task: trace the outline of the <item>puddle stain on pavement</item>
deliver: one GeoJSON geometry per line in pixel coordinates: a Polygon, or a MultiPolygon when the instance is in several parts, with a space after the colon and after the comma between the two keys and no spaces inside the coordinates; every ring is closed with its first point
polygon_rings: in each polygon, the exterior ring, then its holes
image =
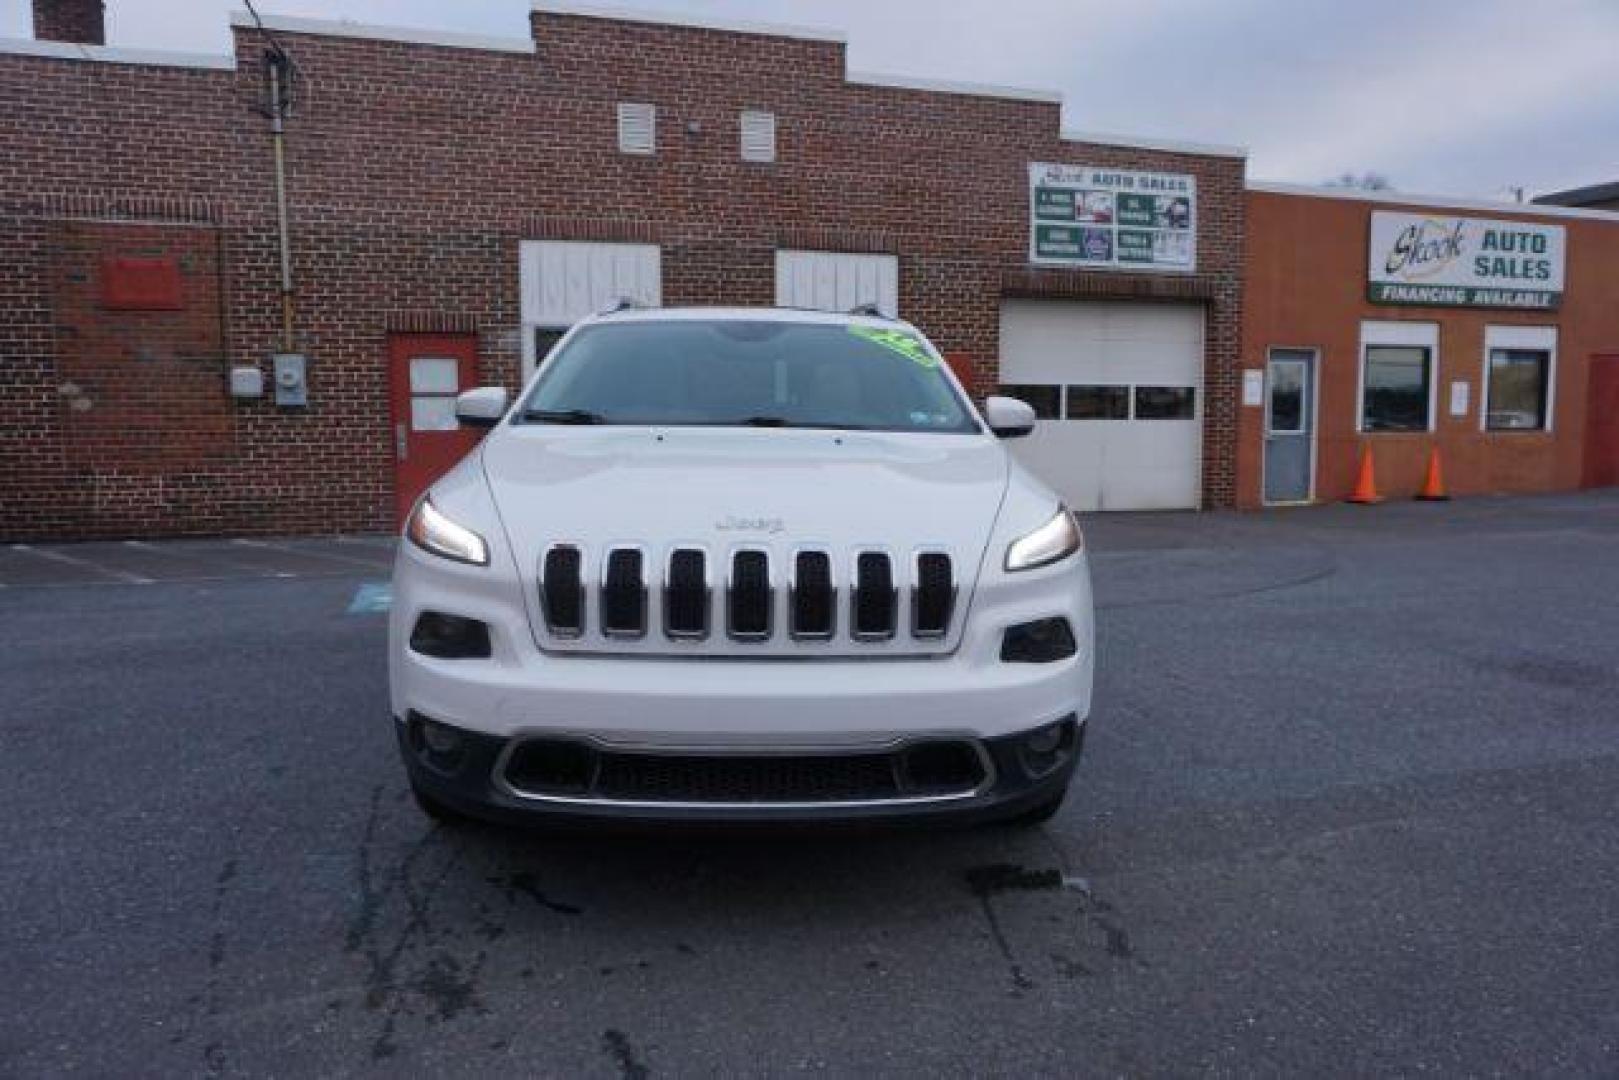
{"type": "Polygon", "coordinates": [[[970,867],[963,876],[966,887],[979,904],[991,938],[1007,966],[1011,982],[1011,997],[1020,997],[1037,986],[1014,947],[995,900],[1010,894],[1064,893],[1076,898],[1075,914],[1079,916],[1076,936],[1063,944],[1079,954],[1052,948],[1047,955],[1056,974],[1069,979],[1092,976],[1104,971],[1146,964],[1137,958],[1129,936],[1112,905],[1096,895],[1086,879],[1066,876],[1059,868],[1029,869],[1009,862],[970,867]]]}

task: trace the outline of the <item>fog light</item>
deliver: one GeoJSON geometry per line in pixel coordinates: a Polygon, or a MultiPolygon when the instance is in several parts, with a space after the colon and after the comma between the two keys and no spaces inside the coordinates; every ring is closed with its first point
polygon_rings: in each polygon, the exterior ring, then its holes
{"type": "Polygon", "coordinates": [[[1039,754],[1049,754],[1058,749],[1063,741],[1064,731],[1064,725],[1059,723],[1039,729],[1026,737],[1025,744],[1033,752],[1039,754]]]}
{"type": "Polygon", "coordinates": [[[1071,719],[1065,719],[1037,729],[1025,735],[1021,741],[1020,756],[1025,772],[1032,778],[1039,778],[1050,774],[1066,762],[1073,754],[1076,744],[1075,735],[1076,725],[1071,719]]]}
{"type": "Polygon", "coordinates": [[[423,721],[421,726],[423,742],[431,753],[442,755],[450,755],[460,748],[461,740],[459,733],[445,725],[430,721],[423,721]]]}
{"type": "Polygon", "coordinates": [[[420,654],[445,659],[488,658],[491,654],[489,631],[486,624],[478,620],[428,610],[420,615],[411,632],[410,648],[420,654]]]}
{"type": "Polygon", "coordinates": [[[455,775],[467,758],[467,741],[462,732],[452,726],[434,721],[412,712],[408,722],[408,736],[410,745],[418,761],[434,771],[446,775],[455,775]]]}
{"type": "Polygon", "coordinates": [[[1003,662],[1020,663],[1050,663],[1071,657],[1076,653],[1077,647],[1070,625],[1064,617],[1054,617],[1016,625],[1007,629],[1004,636],[1000,657],[1003,662]]]}

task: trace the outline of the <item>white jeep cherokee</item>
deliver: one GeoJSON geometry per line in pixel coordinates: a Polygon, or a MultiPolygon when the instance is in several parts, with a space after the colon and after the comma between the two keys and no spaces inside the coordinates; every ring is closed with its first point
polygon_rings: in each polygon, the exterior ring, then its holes
{"type": "Polygon", "coordinates": [[[1074,516],[997,441],[1029,432],[1035,416],[1023,402],[990,397],[982,420],[936,351],[911,325],[885,318],[772,309],[619,310],[583,321],[560,341],[510,411],[502,388],[463,393],[457,414],[493,430],[415,506],[397,555],[390,633],[390,691],[400,750],[421,807],[443,818],[734,821],[1045,819],[1059,807],[1079,756],[1091,695],[1094,648],[1090,576],[1074,516]]]}

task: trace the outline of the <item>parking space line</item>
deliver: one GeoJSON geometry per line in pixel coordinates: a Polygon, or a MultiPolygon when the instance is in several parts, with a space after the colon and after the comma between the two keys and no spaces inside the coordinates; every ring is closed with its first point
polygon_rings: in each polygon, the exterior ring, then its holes
{"type": "Polygon", "coordinates": [[[240,538],[236,538],[230,542],[243,546],[278,551],[283,553],[321,559],[364,568],[373,572],[387,568],[387,564],[378,562],[299,547],[295,548],[263,541],[240,538]]]}
{"type": "Polygon", "coordinates": [[[25,544],[13,544],[12,549],[30,554],[66,565],[95,572],[125,583],[134,584],[153,584],[155,579],[113,568],[105,567],[91,561],[67,555],[58,551],[40,548],[25,544]]]}
{"type": "Polygon", "coordinates": [[[137,540],[124,541],[125,546],[185,563],[204,562],[212,560],[226,567],[253,577],[263,578],[267,577],[286,578],[297,577],[294,573],[282,571],[272,571],[233,560],[221,552],[210,549],[201,549],[189,551],[177,551],[168,547],[137,540]]]}

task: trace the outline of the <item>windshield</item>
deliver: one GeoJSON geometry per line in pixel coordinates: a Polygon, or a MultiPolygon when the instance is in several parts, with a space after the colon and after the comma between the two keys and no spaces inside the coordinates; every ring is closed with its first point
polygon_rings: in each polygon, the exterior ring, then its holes
{"type": "Polygon", "coordinates": [[[919,432],[973,432],[979,430],[969,410],[945,374],[939,359],[915,334],[903,329],[860,325],[714,319],[610,323],[582,329],[546,365],[514,422],[641,425],[776,426],[919,432]]]}

